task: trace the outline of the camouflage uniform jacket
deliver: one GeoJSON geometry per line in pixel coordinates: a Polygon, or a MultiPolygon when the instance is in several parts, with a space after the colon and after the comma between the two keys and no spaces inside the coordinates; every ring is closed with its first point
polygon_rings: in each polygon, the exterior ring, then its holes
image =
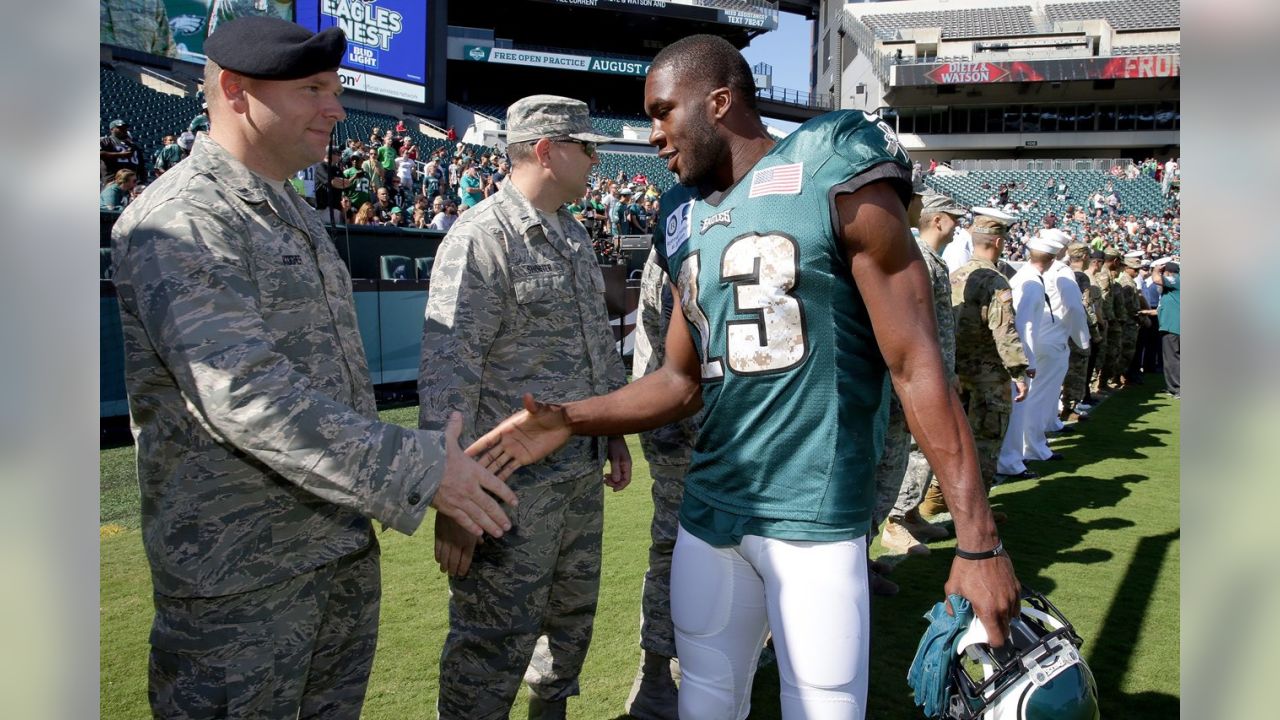
{"type": "Polygon", "coordinates": [[[1117,311],[1121,313],[1121,322],[1125,325],[1138,325],[1138,313],[1141,308],[1139,297],[1140,293],[1134,280],[1126,272],[1121,271],[1115,280],[1118,290],[1119,301],[1117,305],[1117,311]]]}
{"type": "MultiPolygon", "coordinates": [[[[656,261],[657,253],[652,247],[642,273],[632,368],[633,379],[637,379],[661,367],[665,356],[665,338],[674,302],[669,278],[656,261]]],[[[691,459],[692,449],[699,427],[699,415],[641,434],[640,439],[647,461],[653,464],[687,465],[691,459]]]]}
{"type": "Polygon", "coordinates": [[[942,353],[946,375],[949,383],[953,383],[956,378],[956,339],[955,320],[952,310],[952,291],[948,268],[944,260],[925,242],[917,238],[917,243],[924,258],[929,272],[933,294],[935,316],[937,321],[937,337],[942,353]]]}
{"type": "Polygon", "coordinates": [[[1076,270],[1074,273],[1077,284],[1083,297],[1089,329],[1091,343],[1099,342],[1103,337],[1099,328],[1099,319],[1101,315],[1101,296],[1098,288],[1092,283],[1088,274],[1083,271],[1076,270]]]}
{"type": "Polygon", "coordinates": [[[188,159],[166,173],[123,213],[113,228],[114,279],[120,302],[131,416],[137,445],[143,536],[157,593],[178,597],[227,595],[274,584],[366,547],[372,537],[369,516],[408,534],[418,527],[443,473],[443,436],[379,423],[353,302],[350,275],[317,217],[284,182],[273,184],[254,174],[203,133],[188,159]]]}
{"type": "Polygon", "coordinates": [[[952,307],[955,321],[956,343],[956,370],[963,381],[970,384],[1007,381],[1022,378],[1028,369],[1029,363],[1015,326],[1011,287],[996,265],[975,257],[950,276],[952,307]]]}
{"type": "MultiPolygon", "coordinates": [[[[521,407],[522,394],[528,392],[541,401],[556,403],[583,399],[615,390],[625,383],[624,367],[616,350],[605,303],[603,278],[588,233],[564,207],[556,212],[563,232],[550,228],[512,182],[504,183],[498,193],[480,202],[453,225],[436,254],[424,328],[419,384],[421,427],[440,428],[452,410],[462,411],[466,441],[489,429],[521,407]]],[[[569,480],[599,470],[605,460],[605,443],[599,438],[575,436],[564,447],[541,462],[522,469],[510,480],[513,487],[569,480]]]]}
{"type": "Polygon", "coordinates": [[[1116,321],[1114,290],[1112,283],[1112,278],[1108,270],[1104,267],[1097,270],[1089,269],[1086,273],[1098,291],[1100,311],[1099,319],[1107,324],[1116,321]]]}

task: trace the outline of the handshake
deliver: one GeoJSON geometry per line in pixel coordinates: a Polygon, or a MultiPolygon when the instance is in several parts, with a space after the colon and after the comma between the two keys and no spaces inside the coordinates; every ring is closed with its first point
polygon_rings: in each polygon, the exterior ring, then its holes
{"type": "MultiPolygon", "coordinates": [[[[498,501],[515,508],[518,504],[517,497],[505,482],[518,468],[538,462],[566,444],[572,434],[563,406],[537,402],[530,393],[523,396],[524,409],[515,413],[463,450],[459,443],[462,426],[461,412],[451,414],[445,433],[446,465],[443,477],[431,503],[437,510],[435,553],[442,570],[452,575],[464,575],[469,567],[472,551],[485,533],[499,538],[513,526],[498,501]]],[[[626,487],[631,477],[630,454],[622,437],[610,437],[609,444],[610,471],[603,481],[616,492],[626,487]]]]}

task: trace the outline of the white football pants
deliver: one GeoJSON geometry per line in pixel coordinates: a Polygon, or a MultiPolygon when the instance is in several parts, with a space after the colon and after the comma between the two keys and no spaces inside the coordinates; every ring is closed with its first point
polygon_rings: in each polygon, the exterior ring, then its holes
{"type": "Polygon", "coordinates": [[[671,573],[671,607],[682,677],[679,694],[679,716],[699,720],[742,720],[749,714],[751,689],[758,659],[768,633],[772,631],[779,671],[782,717],[786,720],[861,720],[865,714],[868,679],[869,631],[869,599],[865,537],[837,542],[787,541],[746,535],[738,546],[716,547],[679,528],[671,573]]]}

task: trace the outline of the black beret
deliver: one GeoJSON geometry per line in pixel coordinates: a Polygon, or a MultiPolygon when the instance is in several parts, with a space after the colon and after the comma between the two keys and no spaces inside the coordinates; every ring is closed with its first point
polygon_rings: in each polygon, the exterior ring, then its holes
{"type": "Polygon", "coordinates": [[[1090,251],[1089,256],[1091,260],[1104,260],[1106,256],[1102,250],[1094,249],[1090,251]]]}
{"type": "Polygon", "coordinates": [[[271,80],[293,80],[336,69],[340,63],[346,48],[345,34],[336,26],[314,33],[295,23],[269,16],[246,16],[220,24],[204,43],[205,55],[220,67],[253,78],[271,80]]]}

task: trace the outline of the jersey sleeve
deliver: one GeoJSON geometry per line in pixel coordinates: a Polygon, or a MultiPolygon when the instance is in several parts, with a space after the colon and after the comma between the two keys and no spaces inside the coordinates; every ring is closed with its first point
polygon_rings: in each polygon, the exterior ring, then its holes
{"type": "Polygon", "coordinates": [[[844,111],[831,128],[831,176],[835,181],[829,194],[833,203],[836,195],[855,192],[870,183],[880,181],[890,181],[906,207],[911,201],[912,190],[910,159],[893,130],[877,116],[859,111],[844,111]]]}

